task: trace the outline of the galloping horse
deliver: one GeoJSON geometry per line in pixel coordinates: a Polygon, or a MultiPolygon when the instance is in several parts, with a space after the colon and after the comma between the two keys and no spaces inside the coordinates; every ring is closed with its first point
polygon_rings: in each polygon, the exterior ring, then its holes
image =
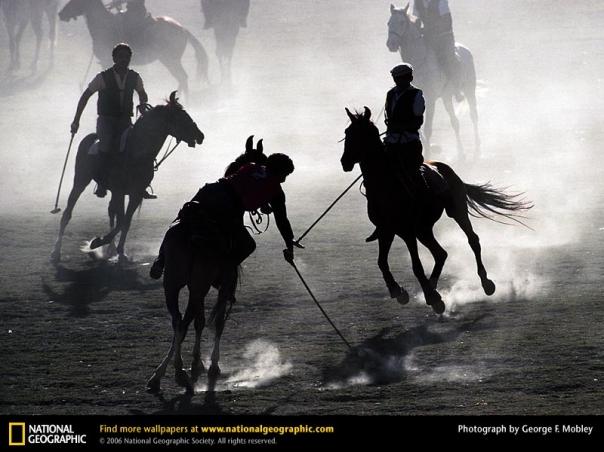
{"type": "MultiPolygon", "coordinates": [[[[111,243],[117,234],[121,232],[117,250],[120,262],[128,259],[123,250],[134,212],[142,202],[142,197],[146,188],[154,177],[154,160],[169,135],[174,137],[179,141],[184,141],[191,147],[203,142],[204,136],[192,119],[178,102],[173,91],[167,104],[154,107],[138,119],[129,133],[124,152],[120,153],[121,161],[120,169],[113,172],[109,180],[109,189],[111,193],[109,212],[111,231],[102,238],[95,238],[90,245],[92,249],[111,243]],[[130,196],[126,212],[124,213],[125,195],[130,196]]],[[[97,134],[89,134],[80,143],[76,157],[74,183],[61,219],[59,233],[51,258],[55,263],[60,260],[63,235],[72,215],[73,210],[80,195],[93,179],[98,181],[100,162],[98,155],[92,152],[97,138],[97,134]]]]}
{"type": "MultiPolygon", "coordinates": [[[[207,80],[208,62],[207,55],[202,45],[192,34],[176,21],[169,17],[155,17],[150,20],[150,25],[144,31],[144,36],[134,42],[129,43],[133,49],[133,65],[143,65],[159,60],[177,80],[179,84],[178,90],[186,94],[188,90],[188,76],[182,65],[181,60],[188,41],[195,50],[197,62],[197,74],[207,80]]],[[[60,20],[67,21],[84,15],[92,40],[94,54],[105,68],[112,65],[111,50],[117,43],[127,41],[123,18],[108,11],[101,0],[70,0],[59,13],[60,20]]]]}
{"type": "Polygon", "coordinates": [[[246,20],[249,12],[250,0],[201,0],[201,6],[206,22],[206,28],[213,28],[216,44],[216,53],[220,66],[222,80],[231,83],[231,62],[234,50],[236,39],[240,28],[246,26],[246,20]]]}
{"type": "MultiPolygon", "coordinates": [[[[409,5],[401,9],[396,8],[391,4],[390,9],[391,14],[388,24],[388,36],[386,44],[391,52],[399,51],[401,58],[414,66],[414,78],[416,85],[424,91],[426,102],[426,114],[424,128],[425,141],[429,143],[432,133],[433,120],[436,101],[441,98],[450,119],[451,125],[455,131],[458,155],[463,158],[463,147],[460,136],[460,125],[454,109],[452,99],[454,91],[450,81],[438,62],[435,53],[427,43],[418,25],[411,18],[408,12],[409,5]]],[[[460,44],[456,44],[456,52],[460,62],[460,90],[467,100],[473,125],[476,153],[480,154],[480,139],[478,129],[478,116],[476,102],[476,72],[472,54],[470,50],[460,44]]]]}
{"type": "Polygon", "coordinates": [[[442,177],[442,192],[437,195],[431,189],[424,198],[417,198],[405,191],[387,156],[377,128],[370,120],[371,112],[366,106],[363,114],[353,114],[346,109],[352,124],[346,129],[344,150],[341,160],[343,170],[349,172],[358,162],[363,175],[367,198],[369,219],[377,227],[379,246],[378,264],[391,296],[403,304],[409,302],[409,295],[395,280],[389,269],[388,255],[395,236],[402,238],[410,253],[413,271],[421,286],[427,303],[438,313],[444,312],[445,306],[437,289],[437,283],[448,254],[434,238],[433,227],[445,209],[448,216],[455,220],[466,235],[476,259],[478,275],[486,296],[495,293],[495,284],[489,279],[482,261],[479,238],[472,228],[469,216],[491,218],[494,213],[513,220],[517,215],[512,212],[524,211],[533,207],[530,203],[517,199],[518,195],[511,195],[495,189],[488,184],[480,185],[465,184],[449,166],[441,162],[428,161],[426,170],[432,171],[433,177],[442,177]],[[426,278],[418,253],[417,240],[427,247],[435,261],[430,278],[426,278]]]}
{"type": "MultiPolygon", "coordinates": [[[[174,355],[175,381],[189,391],[193,391],[193,384],[204,371],[204,365],[201,359],[201,337],[205,323],[204,305],[207,294],[213,285],[219,289],[217,301],[210,316],[210,321],[214,321],[215,327],[214,347],[211,356],[211,365],[208,372],[209,381],[208,388],[211,389],[220,373],[219,362],[219,346],[227,315],[227,301],[233,302],[237,283],[237,270],[229,265],[223,256],[190,246],[190,236],[185,223],[177,221],[168,231],[162,244],[162,251],[165,261],[163,283],[167,307],[172,319],[173,339],[168,352],[147,383],[147,387],[150,392],[159,392],[161,379],[165,374],[169,362],[174,355]],[[189,325],[194,320],[195,339],[190,380],[184,368],[181,353],[181,345],[186,335],[189,325]],[[180,314],[178,301],[180,291],[185,285],[189,289],[189,298],[184,317],[180,314]]],[[[253,135],[247,139],[245,152],[229,165],[225,172],[225,176],[232,174],[246,163],[265,163],[267,158],[263,152],[262,139],[253,148],[253,135]]]]}
{"type": "Polygon", "coordinates": [[[0,5],[5,17],[5,22],[9,38],[10,62],[9,70],[15,70],[20,68],[20,44],[24,30],[30,21],[36,37],[36,46],[34,58],[31,65],[32,71],[36,71],[38,62],[43,32],[42,27],[42,20],[44,15],[46,15],[49,25],[50,59],[50,66],[54,61],[54,49],[56,41],[56,17],[58,9],[58,0],[1,0],[0,5]]]}

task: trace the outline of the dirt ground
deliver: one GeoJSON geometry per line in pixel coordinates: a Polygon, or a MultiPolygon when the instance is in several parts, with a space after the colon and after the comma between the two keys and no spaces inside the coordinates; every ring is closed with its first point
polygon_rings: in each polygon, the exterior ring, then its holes
{"type": "MultiPolygon", "coordinates": [[[[145,382],[170,346],[171,330],[160,283],[148,278],[148,269],[168,224],[201,184],[217,179],[251,133],[264,139],[268,152],[289,152],[296,164],[296,173],[285,183],[290,217],[296,234],[302,233],[358,173],[344,174],[339,164],[346,118],[343,107],[370,107],[377,118],[389,83],[388,70],[401,59],[385,48],[388,1],[287,2],[253,1],[247,28],[241,31],[234,60],[233,87],[220,85],[211,32],[203,29],[197,0],[146,1],[151,12],[175,17],[201,40],[210,55],[210,85],[195,81],[185,106],[207,136],[202,148],[180,150],[157,172],[153,185],[160,199],[146,202],[134,219],[126,247],[132,262],[123,266],[80,252],[83,242],[107,230],[106,201],[94,197],[90,186],[80,200],[65,238],[62,263],[52,265],[49,260],[60,217],[50,214],[68,142],[68,132],[91,49],[84,22],[61,23],[54,67],[46,71],[47,54],[43,52],[38,75],[27,72],[33,39],[28,29],[23,42],[24,69],[0,75],[0,276],[1,350],[0,409],[1,414],[161,414],[176,413],[374,415],[604,414],[604,341],[602,303],[604,216],[602,148],[604,8],[598,1],[488,1],[488,8],[470,0],[451,0],[457,39],[473,50],[477,66],[482,155],[473,152],[468,111],[458,107],[467,154],[462,161],[454,150],[454,136],[442,108],[437,111],[433,157],[449,162],[468,183],[486,182],[524,193],[536,205],[525,221],[532,229],[475,220],[486,266],[498,289],[493,298],[482,294],[472,254],[463,235],[450,219],[442,219],[435,232],[449,253],[440,288],[448,308],[440,320],[425,304],[402,243],[394,245],[390,262],[397,278],[413,297],[405,308],[390,299],[376,264],[377,245],[362,241],[371,230],[361,193],[353,189],[309,235],[296,258],[300,271],[329,315],[354,348],[349,351],[323,317],[281,254],[282,243],[274,224],[256,240],[259,249],[245,262],[239,294],[220,345],[222,374],[214,397],[206,396],[203,378],[193,398],[184,397],[169,368],[159,396],[145,393],[145,382]]],[[[165,68],[156,63],[139,68],[153,103],[159,103],[176,87],[165,68]]],[[[0,71],[9,63],[4,26],[0,28],[0,71]]],[[[93,130],[95,116],[92,101],[82,121],[82,130],[93,130]]],[[[67,170],[60,206],[64,206],[73,173],[73,158],[67,170]]],[[[208,363],[212,337],[205,336],[203,358],[208,363]]],[[[185,67],[193,72],[193,52],[185,53],[185,67]]],[[[185,343],[186,362],[190,362],[191,335],[185,343]]],[[[432,260],[422,251],[427,269],[432,260]]],[[[214,303],[214,291],[205,305],[214,303]]]]}

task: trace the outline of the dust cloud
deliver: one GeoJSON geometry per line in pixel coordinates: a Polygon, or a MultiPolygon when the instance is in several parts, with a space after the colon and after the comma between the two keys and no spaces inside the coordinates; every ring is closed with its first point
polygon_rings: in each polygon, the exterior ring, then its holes
{"type": "MultiPolygon", "coordinates": [[[[498,277],[499,297],[530,296],[548,281],[539,271],[539,263],[551,248],[579,242],[587,235],[602,234],[603,220],[595,214],[602,208],[602,95],[604,62],[602,52],[604,8],[599,1],[490,1],[450,0],[456,39],[472,50],[477,68],[479,121],[482,149],[474,149],[468,110],[463,102],[456,107],[462,126],[463,156],[456,152],[454,135],[442,106],[437,105],[432,149],[424,156],[448,162],[467,183],[487,182],[523,194],[535,204],[525,221],[532,229],[496,224],[483,220],[473,222],[482,242],[487,269],[498,277]]],[[[218,179],[229,162],[243,150],[245,139],[251,134],[264,139],[265,151],[290,153],[298,169],[286,182],[290,215],[298,225],[308,224],[352,179],[340,169],[341,139],[348,120],[343,109],[370,106],[381,130],[385,129],[380,111],[391,82],[388,70],[400,61],[400,55],[388,51],[386,44],[390,0],[289,1],[253,0],[247,28],[241,28],[233,56],[233,84],[221,83],[213,34],[204,28],[198,0],[146,1],[151,14],[172,16],[201,40],[210,58],[209,84],[196,79],[194,53],[189,46],[182,61],[190,77],[191,92],[182,102],[206,135],[206,143],[195,149],[179,149],[156,174],[153,186],[160,198],[144,205],[139,222],[152,219],[167,226],[180,207],[202,184],[218,179]]],[[[0,96],[4,102],[0,117],[0,210],[2,217],[46,217],[52,207],[69,139],[69,128],[82,87],[102,68],[93,58],[92,69],[85,75],[91,55],[91,42],[84,19],[60,23],[54,66],[50,68],[45,40],[37,74],[29,71],[34,45],[32,30],[27,28],[22,45],[22,68],[8,73],[8,40],[4,24],[0,30],[0,96]]],[[[456,305],[481,297],[471,252],[458,227],[446,219],[437,225],[437,236],[450,255],[443,278],[452,278],[442,292],[456,305]]],[[[177,85],[166,68],[157,62],[134,68],[142,74],[152,104],[160,104],[177,85]]],[[[59,205],[64,207],[71,184],[77,142],[96,125],[94,97],[87,107],[67,167],[59,205]]],[[[350,230],[359,238],[367,228],[364,199],[353,190],[346,205],[352,215],[364,217],[360,222],[341,220],[331,230],[350,230]]],[[[93,197],[89,186],[76,207],[76,215],[105,219],[106,201],[93,197]]],[[[158,242],[163,231],[159,229],[153,240],[158,242]]]]}

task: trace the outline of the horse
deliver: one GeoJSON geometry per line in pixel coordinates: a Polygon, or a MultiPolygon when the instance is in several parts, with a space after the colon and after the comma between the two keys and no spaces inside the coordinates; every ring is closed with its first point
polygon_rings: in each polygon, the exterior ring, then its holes
{"type": "MultiPolygon", "coordinates": [[[[391,3],[388,25],[388,36],[386,44],[391,52],[399,52],[402,60],[411,63],[414,68],[414,78],[418,87],[423,90],[426,102],[426,115],[423,133],[426,141],[429,144],[432,133],[433,120],[436,101],[440,98],[449,116],[451,125],[455,132],[458,155],[460,159],[464,159],[463,146],[460,135],[460,124],[453,106],[454,87],[444,71],[438,63],[435,52],[427,43],[418,24],[411,17],[408,11],[409,5],[404,8],[396,8],[391,3]]],[[[460,74],[459,80],[461,84],[459,88],[467,100],[473,125],[475,148],[476,155],[480,155],[480,138],[478,128],[478,114],[476,100],[476,72],[472,53],[468,48],[456,42],[456,53],[460,62],[459,66],[460,74]]]]}
{"type": "Polygon", "coordinates": [[[444,211],[457,223],[465,234],[476,259],[477,271],[484,292],[488,297],[495,292],[496,285],[489,277],[482,261],[480,239],[473,229],[469,216],[488,218],[495,221],[494,214],[520,222],[518,213],[530,209],[532,204],[519,198],[520,194],[508,194],[487,184],[477,185],[464,183],[451,167],[439,161],[426,161],[424,169],[432,174],[425,179],[441,178],[439,194],[432,188],[423,196],[413,195],[401,182],[402,175],[392,169],[392,161],[387,155],[378,130],[371,120],[371,112],[366,106],[364,112],[354,114],[345,109],[351,122],[345,132],[345,140],[341,163],[343,171],[350,172],[358,162],[363,176],[366,192],[369,219],[377,228],[379,248],[378,264],[391,297],[405,305],[409,300],[409,295],[395,280],[389,268],[388,255],[395,236],[400,237],[405,243],[410,254],[413,272],[419,282],[427,303],[438,314],[444,313],[445,305],[437,289],[438,281],[448,254],[434,237],[433,228],[444,211]],[[434,265],[430,278],[426,277],[418,252],[417,239],[429,250],[434,259],[434,265]]]}
{"type": "MultiPolygon", "coordinates": [[[[211,363],[208,373],[208,391],[212,390],[221,371],[218,363],[220,355],[220,342],[229,310],[227,306],[228,301],[234,302],[238,275],[237,269],[230,266],[223,256],[192,247],[187,225],[178,219],[167,232],[160,250],[164,260],[163,285],[167,307],[172,321],[173,337],[169,350],[160,364],[154,371],[147,383],[148,392],[156,392],[160,390],[161,379],[165,374],[169,362],[174,355],[175,379],[176,383],[186,388],[189,392],[193,391],[194,384],[205,370],[201,357],[201,338],[205,323],[205,298],[212,286],[218,288],[217,301],[210,314],[210,321],[214,321],[215,329],[214,345],[211,357],[211,363]],[[181,345],[192,321],[194,321],[195,335],[191,373],[191,379],[183,368],[181,345]],[[180,313],[178,300],[180,291],[186,285],[189,291],[189,296],[184,318],[180,313]]],[[[264,164],[267,158],[263,151],[262,139],[258,141],[256,148],[253,148],[253,135],[247,139],[245,152],[240,155],[226,168],[225,177],[236,172],[242,166],[248,163],[264,164]]]]}
{"type": "MultiPolygon", "coordinates": [[[[181,59],[188,42],[194,48],[197,61],[197,75],[207,80],[208,60],[205,50],[200,42],[186,29],[175,20],[169,17],[161,17],[149,18],[149,25],[145,26],[141,38],[129,43],[133,49],[133,65],[144,65],[159,60],[178,81],[178,91],[188,94],[188,76],[182,64],[181,59]]],[[[80,16],[84,16],[92,39],[93,53],[105,68],[112,65],[111,52],[113,47],[118,43],[128,41],[128,37],[125,33],[123,18],[108,11],[101,0],[71,0],[59,11],[59,18],[63,21],[75,20],[80,16]]]]}
{"type": "Polygon", "coordinates": [[[0,6],[4,14],[9,40],[10,61],[9,70],[16,70],[20,68],[21,61],[20,54],[20,45],[23,34],[27,24],[31,22],[32,28],[36,37],[36,45],[34,58],[31,64],[31,69],[34,73],[37,69],[43,35],[42,22],[44,15],[46,15],[49,25],[48,35],[50,44],[50,66],[54,65],[54,50],[56,43],[56,17],[59,4],[58,0],[3,0],[0,4],[0,6]]]}
{"type": "Polygon", "coordinates": [[[236,40],[240,28],[246,26],[246,20],[249,12],[250,0],[201,0],[201,8],[206,21],[205,28],[213,28],[216,44],[216,53],[220,66],[222,80],[231,83],[231,62],[234,50],[236,40]]]}
{"type": "MultiPolygon", "coordinates": [[[[133,214],[141,203],[146,188],[154,177],[154,161],[168,136],[173,136],[178,142],[183,141],[192,147],[203,142],[205,136],[179,102],[174,91],[165,105],[156,106],[141,116],[130,130],[126,142],[124,152],[120,152],[120,168],[111,172],[108,189],[112,192],[108,209],[111,231],[102,238],[97,237],[90,244],[91,250],[112,243],[117,234],[121,233],[117,248],[118,262],[126,262],[128,258],[124,252],[124,244],[130,227],[133,214]],[[125,195],[129,196],[128,206],[124,214],[125,195]]],[[[92,180],[99,181],[101,163],[95,146],[98,141],[96,134],[92,133],[83,138],[79,145],[75,165],[74,183],[69,196],[67,205],[61,218],[59,232],[51,257],[52,262],[58,262],[61,257],[62,240],[76,203],[80,195],[92,180]]]]}

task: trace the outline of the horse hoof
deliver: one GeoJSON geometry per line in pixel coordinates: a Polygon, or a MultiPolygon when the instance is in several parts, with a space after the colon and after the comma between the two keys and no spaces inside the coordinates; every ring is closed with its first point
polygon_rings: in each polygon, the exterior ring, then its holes
{"type": "Polygon", "coordinates": [[[191,373],[191,377],[194,382],[198,380],[201,375],[205,372],[205,366],[201,362],[198,364],[193,364],[192,366],[191,373]]]}
{"type": "Polygon", "coordinates": [[[102,238],[98,237],[95,237],[90,243],[89,248],[91,249],[95,249],[100,247],[104,245],[102,238]]]}
{"type": "Polygon", "coordinates": [[[176,384],[180,386],[185,388],[188,391],[192,391],[193,387],[190,379],[186,372],[183,370],[179,370],[181,371],[176,371],[175,376],[175,380],[176,384]]]}
{"type": "Polygon", "coordinates": [[[445,305],[440,295],[437,291],[433,291],[433,292],[426,296],[426,303],[431,306],[434,311],[438,314],[442,314],[445,310],[445,305]]]}
{"type": "Polygon", "coordinates": [[[148,380],[147,385],[147,392],[150,393],[158,393],[160,390],[160,379],[155,377],[152,377],[148,380]]]}
{"type": "Polygon", "coordinates": [[[489,296],[493,295],[496,289],[496,287],[493,281],[489,279],[485,278],[482,283],[483,288],[486,295],[489,296]]]}
{"type": "Polygon", "coordinates": [[[125,254],[119,254],[118,259],[118,264],[126,264],[131,262],[131,259],[125,254]]]}
{"type": "Polygon", "coordinates": [[[410,298],[408,293],[404,290],[402,290],[400,294],[397,296],[396,297],[397,302],[402,305],[406,305],[409,302],[410,298]]]}
{"type": "Polygon", "coordinates": [[[220,367],[216,364],[212,364],[209,369],[208,373],[208,377],[211,378],[217,378],[221,373],[220,367]]]}
{"type": "Polygon", "coordinates": [[[443,314],[445,310],[445,305],[443,301],[441,300],[431,304],[431,306],[435,313],[439,314],[443,314]]]}

